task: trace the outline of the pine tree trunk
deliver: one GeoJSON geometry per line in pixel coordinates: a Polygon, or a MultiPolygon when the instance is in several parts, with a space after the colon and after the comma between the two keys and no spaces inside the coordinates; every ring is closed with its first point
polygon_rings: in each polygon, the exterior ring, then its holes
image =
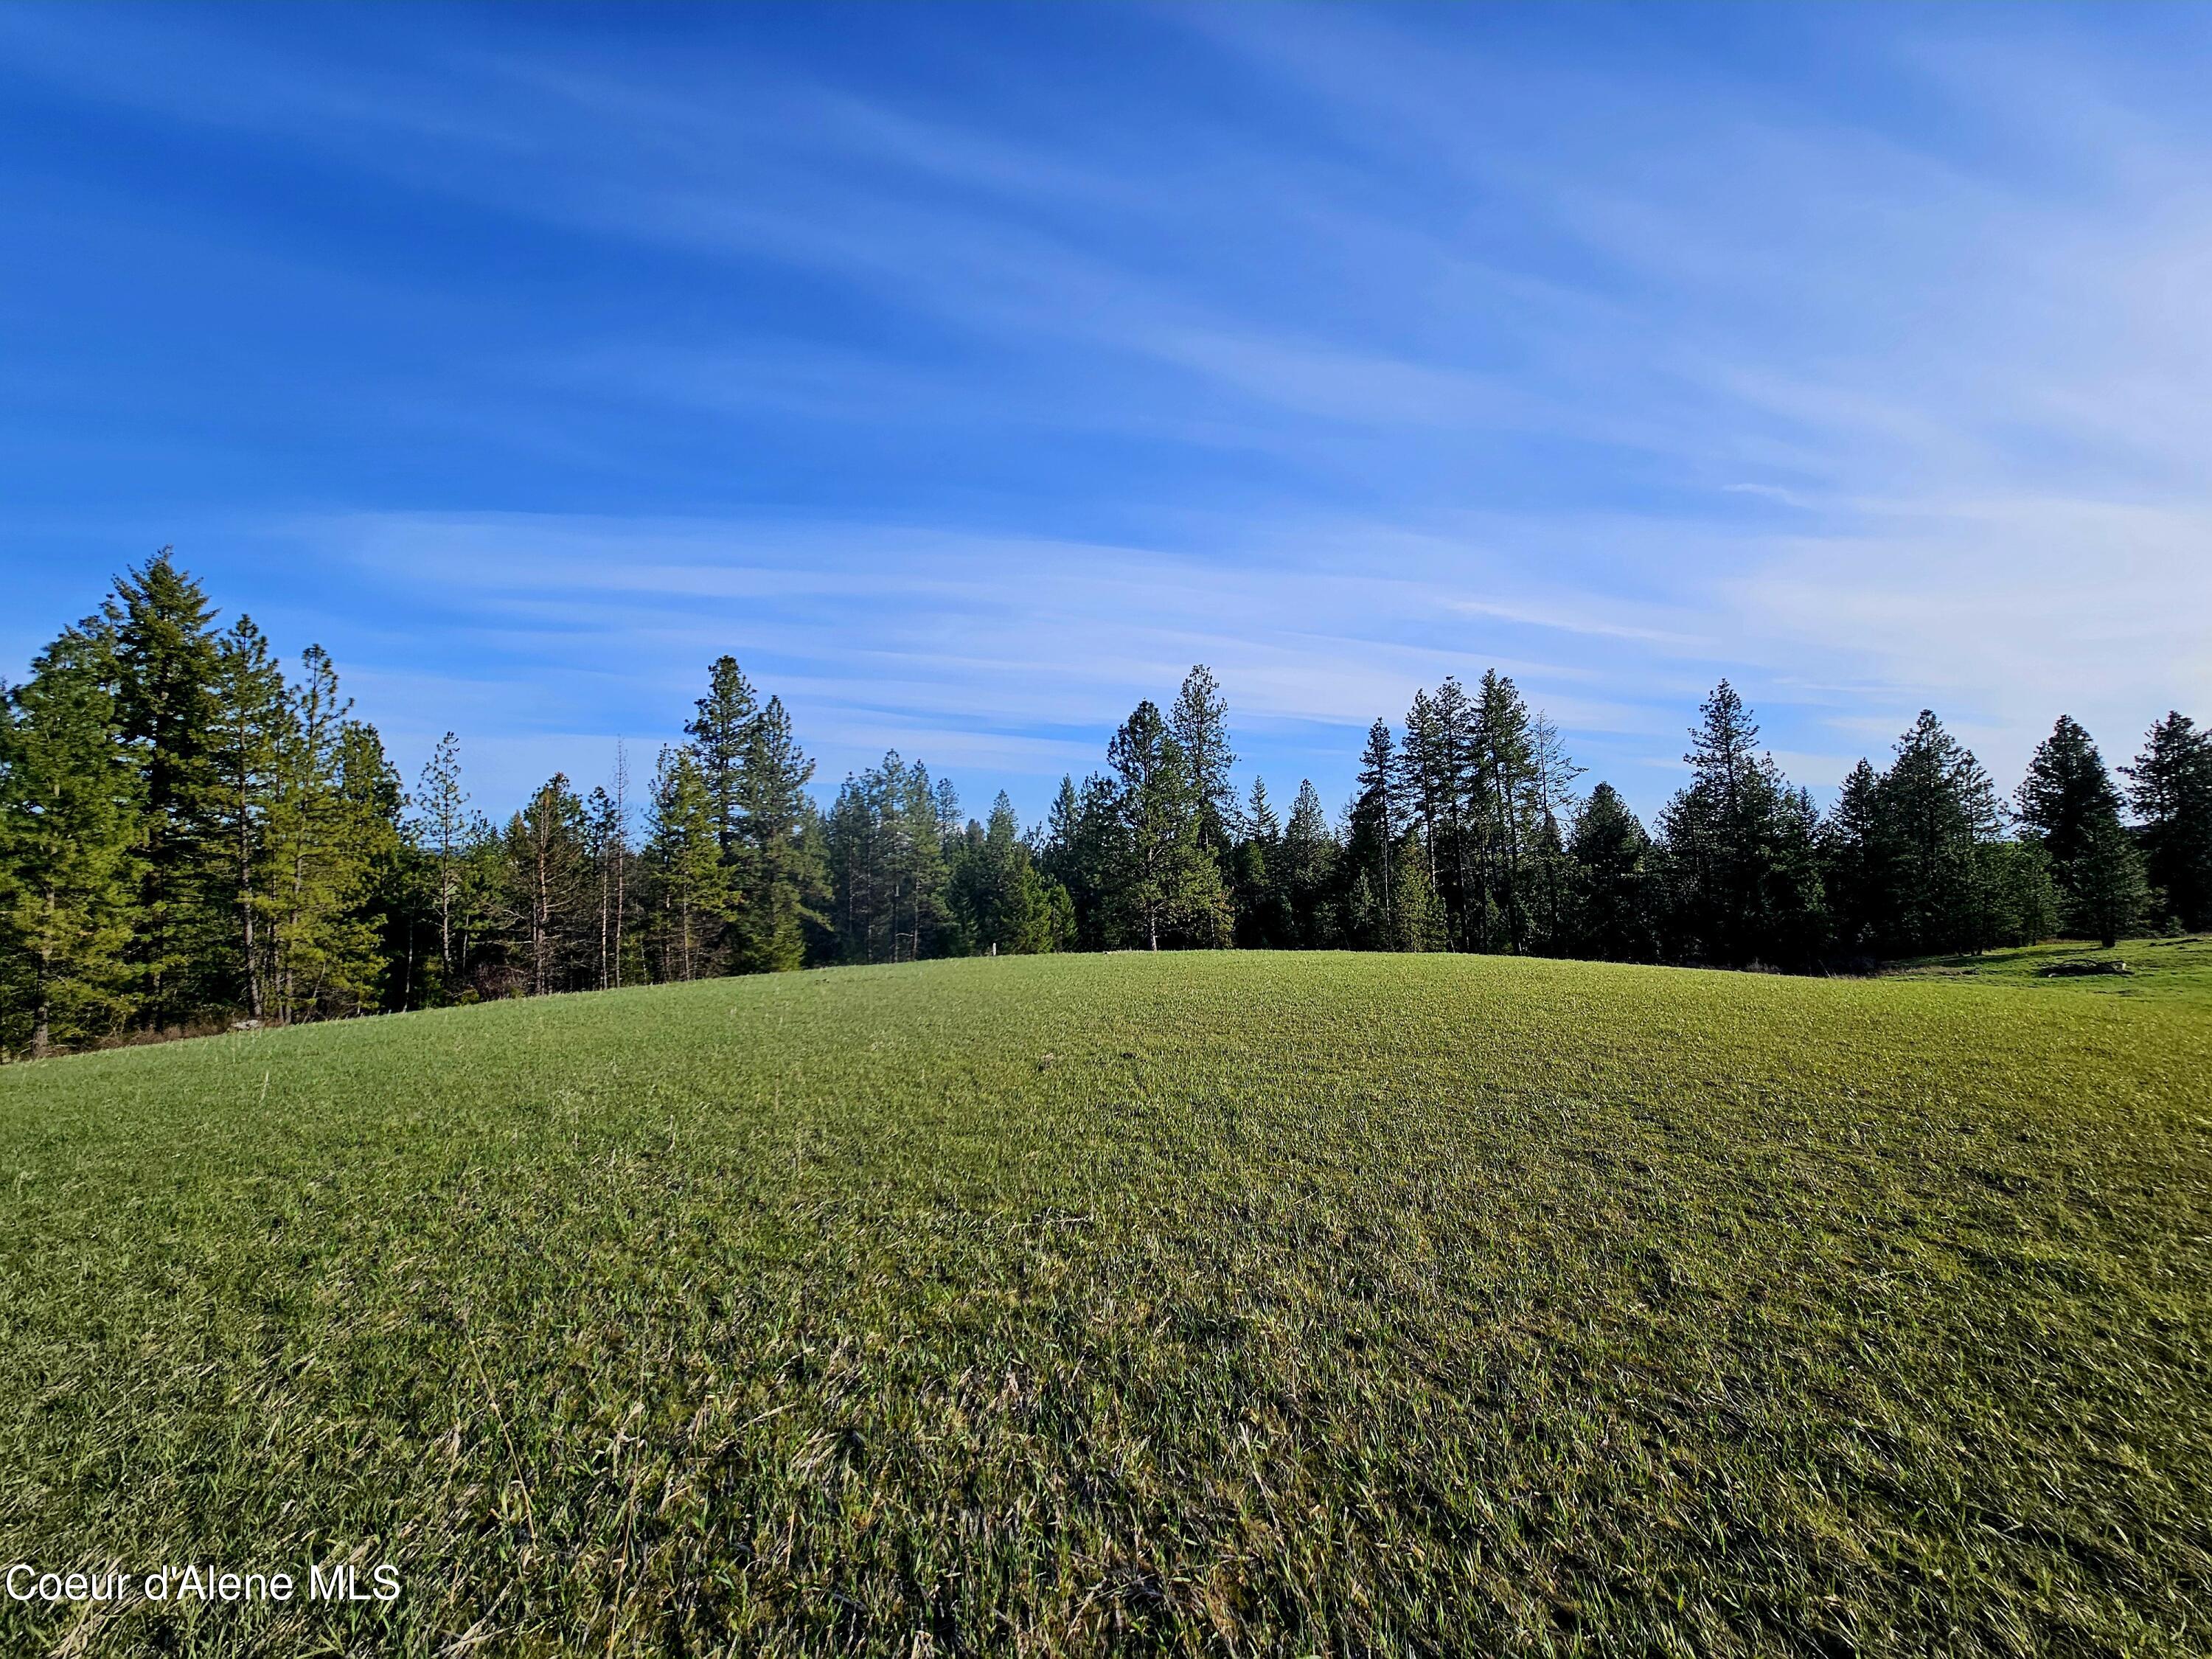
{"type": "Polygon", "coordinates": [[[618,848],[617,855],[614,940],[613,985],[618,989],[622,982],[622,951],[623,933],[627,854],[618,848]]]}
{"type": "Polygon", "coordinates": [[[546,981],[546,944],[550,917],[545,850],[541,833],[541,839],[537,851],[532,910],[532,994],[544,994],[546,981]]]}
{"type": "Polygon", "coordinates": [[[450,836],[441,839],[440,867],[441,927],[441,969],[447,982],[447,994],[450,997],[453,975],[453,957],[451,938],[451,904],[453,885],[451,866],[450,836]]]}
{"type": "Polygon", "coordinates": [[[264,1016],[264,988],[258,958],[251,879],[251,846],[246,802],[242,796],[240,802],[240,900],[242,920],[244,958],[247,981],[250,1016],[258,1023],[264,1016]]]}
{"type": "MultiPolygon", "coordinates": [[[[46,1058],[52,1052],[50,1024],[51,1012],[50,982],[52,972],[51,946],[42,944],[39,955],[37,1002],[30,1045],[30,1056],[34,1059],[46,1058]]],[[[46,895],[47,939],[52,937],[53,896],[50,889],[46,895]]]]}

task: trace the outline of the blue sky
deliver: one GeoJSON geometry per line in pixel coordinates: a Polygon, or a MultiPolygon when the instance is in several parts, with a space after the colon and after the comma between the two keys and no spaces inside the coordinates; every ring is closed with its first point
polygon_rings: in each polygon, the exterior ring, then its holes
{"type": "Polygon", "coordinates": [[[893,745],[951,775],[975,810],[1001,785],[1034,817],[1061,772],[1097,766],[1111,725],[1203,659],[1224,684],[1244,763],[1285,802],[1303,775],[1340,802],[1364,726],[1449,672],[1510,672],[1589,766],[1649,812],[1673,787],[1696,700],[1723,673],[1746,690],[1787,769],[1822,788],[1932,704],[2008,784],[2056,714],[2074,712],[2118,760],[2168,706],[2212,714],[2212,9],[1149,7],[225,9],[0,7],[0,673],[95,600],[112,572],[165,543],[288,655],[321,641],[410,776],[440,732],[458,729],[480,804],[502,808],[556,766],[597,782],[623,735],[641,763],[678,729],[712,656],[727,649],[788,703],[826,787],[893,745]]]}

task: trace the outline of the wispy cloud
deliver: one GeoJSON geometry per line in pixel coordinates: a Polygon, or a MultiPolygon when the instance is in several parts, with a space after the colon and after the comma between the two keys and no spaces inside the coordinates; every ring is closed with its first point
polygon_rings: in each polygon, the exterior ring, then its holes
{"type": "MultiPolygon", "coordinates": [[[[859,47],[729,18],[606,33],[538,14],[453,14],[398,32],[372,14],[0,12],[0,73],[76,107],[221,147],[166,175],[62,179],[54,221],[126,240],[165,181],[205,216],[160,251],[216,297],[246,294],[219,337],[252,353],[271,295],[301,316],[300,357],[214,399],[174,329],[121,349],[93,456],[153,375],[191,419],[128,435],[129,451],[238,481],[213,502],[175,482],[139,506],[327,564],[319,604],[404,743],[466,717],[507,788],[580,733],[672,734],[708,655],[732,648],[797,706],[832,775],[887,744],[1041,787],[1198,659],[1221,674],[1267,770],[1349,750],[1349,734],[1447,672],[1506,667],[1647,807],[1663,793],[1694,698],[1723,672],[1745,683],[1778,745],[1818,784],[1934,703],[2008,773],[2063,707],[2121,750],[2168,703],[2212,709],[2212,128],[2200,94],[2212,46],[2200,14],[1942,11],[1735,15],[1723,52],[1701,13],[1646,10],[1554,20],[1431,10],[1196,9],[1000,21],[975,40],[954,18],[859,47]],[[380,236],[301,207],[353,189],[392,222],[380,236]],[[260,164],[276,182],[216,191],[203,173],[260,164]]],[[[26,475],[84,378],[78,356],[24,363],[26,475]]],[[[48,335],[100,322],[56,300],[48,335]]]]}

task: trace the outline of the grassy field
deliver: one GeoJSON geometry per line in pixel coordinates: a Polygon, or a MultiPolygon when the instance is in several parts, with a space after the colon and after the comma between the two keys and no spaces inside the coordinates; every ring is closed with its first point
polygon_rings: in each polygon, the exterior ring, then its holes
{"type": "Polygon", "coordinates": [[[88,1056],[0,1070],[0,1564],[305,1571],[309,1562],[397,1566],[394,1602],[0,1604],[0,1652],[244,1653],[2205,1654],[2212,1642],[2212,1018],[2189,1000],[2100,995],[2092,985],[1829,981],[1478,958],[1232,954],[953,962],[521,1002],[88,1056]]]}
{"type": "Polygon", "coordinates": [[[2201,934],[2126,941],[2108,951],[2091,941],[2061,941],[1968,956],[1926,958],[1896,969],[1899,977],[1961,979],[2035,988],[2063,996],[2089,992],[2125,998],[2189,1001],[2212,1013],[2212,935],[2201,934]],[[2065,963],[2114,961],[2126,964],[2129,974],[2065,978],[2046,976],[2045,970],[2065,963]]]}

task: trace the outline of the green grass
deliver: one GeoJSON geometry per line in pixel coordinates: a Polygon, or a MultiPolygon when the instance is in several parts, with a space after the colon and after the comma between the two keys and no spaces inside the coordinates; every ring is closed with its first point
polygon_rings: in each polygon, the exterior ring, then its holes
{"type": "Polygon", "coordinates": [[[948,962],[525,1002],[118,1052],[0,1070],[0,1561],[70,1567],[397,1563],[398,1602],[52,1610],[0,1601],[0,1651],[256,1653],[2204,1654],[2212,1645],[2212,1020],[2187,1002],[1912,980],[1830,981],[1495,959],[1232,954],[948,962]]]}
{"type": "Polygon", "coordinates": [[[2089,941],[2059,941],[1971,956],[1930,957],[1900,965],[1893,973],[1903,977],[1964,979],[2035,988],[2064,995],[2087,990],[2101,995],[2192,1002],[2212,1012],[2212,934],[2125,940],[2109,951],[2089,941]],[[2039,970],[2066,961],[2123,961],[2131,971],[2126,975],[2047,978],[2039,970]]]}

